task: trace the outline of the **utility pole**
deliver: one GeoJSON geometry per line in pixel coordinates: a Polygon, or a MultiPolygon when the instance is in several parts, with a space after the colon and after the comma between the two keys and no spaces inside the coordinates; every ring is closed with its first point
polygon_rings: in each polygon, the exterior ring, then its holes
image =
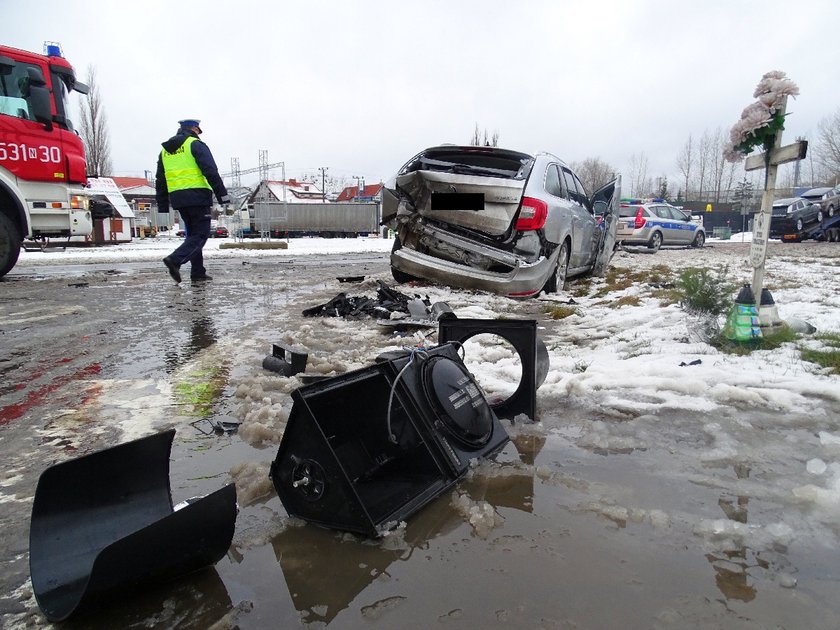
{"type": "Polygon", "coordinates": [[[325,184],[326,172],[328,171],[328,167],[319,167],[317,170],[321,173],[322,181],[322,202],[326,203],[326,193],[325,184]]]}

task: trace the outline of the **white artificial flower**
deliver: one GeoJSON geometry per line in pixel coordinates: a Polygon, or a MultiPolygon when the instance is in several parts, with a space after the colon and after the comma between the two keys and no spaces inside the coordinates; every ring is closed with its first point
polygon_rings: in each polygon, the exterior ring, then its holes
{"type": "Polygon", "coordinates": [[[731,163],[736,163],[743,160],[745,156],[741,152],[734,149],[734,146],[729,145],[724,149],[723,156],[725,160],[731,163]]]}
{"type": "Polygon", "coordinates": [[[762,78],[777,79],[781,79],[787,76],[785,72],[776,70],[777,71],[771,71],[764,74],[762,78]]]}

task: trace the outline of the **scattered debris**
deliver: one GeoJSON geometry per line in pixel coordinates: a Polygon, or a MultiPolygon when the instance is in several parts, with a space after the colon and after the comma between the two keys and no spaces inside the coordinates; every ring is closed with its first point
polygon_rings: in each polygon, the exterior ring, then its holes
{"type": "Polygon", "coordinates": [[[272,354],[264,358],[262,365],[264,369],[279,373],[284,376],[292,376],[305,371],[308,358],[308,353],[305,348],[299,347],[293,347],[280,343],[274,343],[272,346],[272,354]]]}
{"type": "Polygon", "coordinates": [[[364,296],[347,296],[345,292],[340,293],[328,302],[302,311],[303,317],[342,317],[351,318],[372,317],[382,319],[390,319],[392,312],[409,314],[408,303],[412,298],[393,289],[380,280],[376,299],[364,296]]]}
{"type": "Polygon", "coordinates": [[[680,367],[687,366],[693,366],[702,364],[702,360],[701,359],[697,359],[687,363],[682,361],[679,365],[680,367]]]}

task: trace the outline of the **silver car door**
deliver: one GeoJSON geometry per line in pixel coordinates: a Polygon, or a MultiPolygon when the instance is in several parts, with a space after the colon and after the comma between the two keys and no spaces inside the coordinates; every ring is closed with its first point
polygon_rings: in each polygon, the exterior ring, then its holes
{"type": "Polygon", "coordinates": [[[693,226],[690,222],[689,218],[681,211],[675,207],[667,206],[673,220],[674,232],[674,241],[683,244],[690,243],[693,239],[693,226]]]}
{"type": "Polygon", "coordinates": [[[573,172],[573,176],[578,192],[578,203],[581,209],[580,217],[581,221],[579,226],[581,247],[580,254],[580,267],[591,267],[594,261],[597,241],[595,237],[596,221],[589,197],[588,191],[578,177],[573,172]]]}
{"type": "Polygon", "coordinates": [[[615,249],[615,245],[619,221],[619,211],[621,191],[621,179],[620,174],[614,181],[595,192],[592,198],[592,203],[596,216],[603,215],[599,238],[592,270],[593,275],[604,277],[615,249]]]}
{"type": "Polygon", "coordinates": [[[569,262],[570,268],[577,268],[585,264],[582,252],[584,250],[583,239],[585,232],[584,213],[588,211],[580,204],[580,194],[577,189],[575,178],[570,170],[564,166],[561,169],[571,200],[572,223],[571,238],[571,248],[569,262]]]}

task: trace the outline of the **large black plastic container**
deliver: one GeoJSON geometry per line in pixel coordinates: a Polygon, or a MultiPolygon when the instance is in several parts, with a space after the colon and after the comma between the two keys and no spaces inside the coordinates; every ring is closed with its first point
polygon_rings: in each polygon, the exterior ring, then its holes
{"type": "Polygon", "coordinates": [[[289,514],[317,524],[375,537],[391,525],[405,519],[452,486],[468,467],[469,459],[491,454],[503,446],[509,439],[452,345],[381,363],[296,389],[292,394],[293,407],[270,474],[281,501],[289,514]]]}

